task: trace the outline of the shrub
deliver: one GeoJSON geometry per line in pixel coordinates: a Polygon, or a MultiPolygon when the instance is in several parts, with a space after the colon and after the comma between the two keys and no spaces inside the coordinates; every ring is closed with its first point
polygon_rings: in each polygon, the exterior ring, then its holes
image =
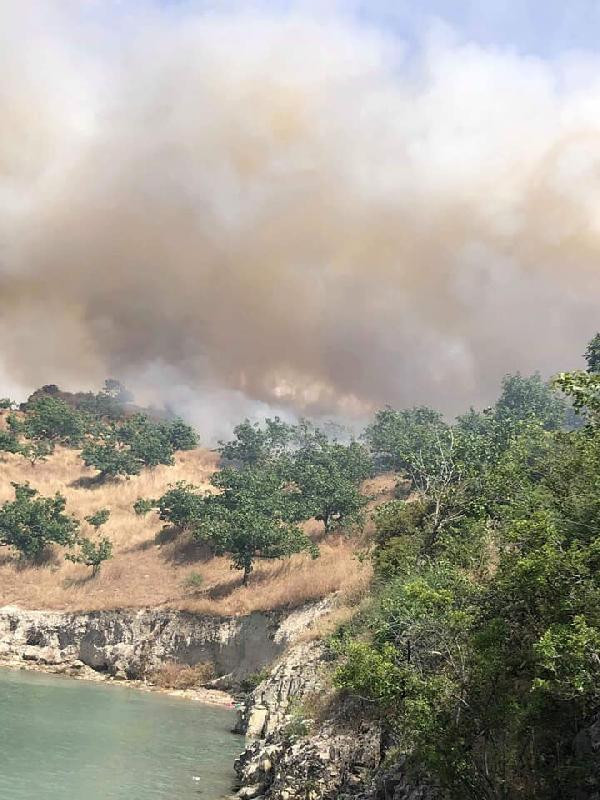
{"type": "Polygon", "coordinates": [[[192,450],[198,446],[199,440],[198,436],[192,427],[179,418],[167,425],[167,433],[173,450],[178,451],[192,450]]]}
{"type": "Polygon", "coordinates": [[[112,556],[112,542],[106,537],[102,537],[95,542],[86,537],[80,537],[76,540],[80,548],[78,553],[67,553],[65,558],[74,563],[79,563],[92,568],[92,577],[96,577],[98,574],[104,561],[109,560],[112,556]]]}
{"type": "Polygon", "coordinates": [[[73,446],[79,446],[86,430],[85,420],[82,414],[73,408],[60,398],[48,395],[42,395],[29,406],[23,425],[25,436],[30,439],[37,440],[42,439],[56,441],[73,446]]]}
{"type": "Polygon", "coordinates": [[[269,676],[270,672],[268,668],[265,668],[254,673],[247,675],[240,683],[240,690],[244,693],[250,694],[261,683],[269,676]]]}
{"type": "Polygon", "coordinates": [[[156,505],[158,501],[148,498],[143,498],[139,497],[135,502],[133,506],[133,509],[136,515],[140,516],[144,516],[150,512],[156,505]]]}
{"type": "Polygon", "coordinates": [[[71,548],[76,542],[79,523],[75,518],[65,513],[66,499],[58,493],[53,497],[43,497],[27,483],[23,484],[13,483],[16,499],[4,502],[0,510],[0,545],[12,547],[29,559],[38,559],[49,544],[57,544],[71,548]]]}
{"type": "Polygon", "coordinates": [[[174,662],[167,662],[162,665],[150,675],[150,682],[162,688],[184,690],[194,688],[207,682],[214,677],[214,667],[212,663],[208,662],[201,662],[192,666],[174,662]]]}
{"type": "Polygon", "coordinates": [[[98,532],[99,528],[107,522],[110,516],[110,510],[105,508],[97,511],[92,514],[85,517],[85,521],[91,526],[95,529],[96,533],[98,532]]]}
{"type": "Polygon", "coordinates": [[[0,430],[0,452],[17,453],[21,451],[20,445],[17,438],[15,436],[11,431],[0,430]]]}
{"type": "Polygon", "coordinates": [[[204,580],[202,575],[196,571],[192,571],[184,578],[183,585],[184,589],[195,591],[199,590],[203,586],[204,580]]]}

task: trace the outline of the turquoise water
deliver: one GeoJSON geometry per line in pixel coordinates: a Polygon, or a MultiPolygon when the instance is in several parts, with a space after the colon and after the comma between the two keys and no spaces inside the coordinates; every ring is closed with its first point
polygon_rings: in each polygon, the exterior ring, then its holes
{"type": "Polygon", "coordinates": [[[234,719],[230,710],[115,686],[109,686],[34,673],[0,670],[0,800],[187,800],[216,800],[231,791],[233,759],[242,748],[241,739],[230,733],[234,719]]]}

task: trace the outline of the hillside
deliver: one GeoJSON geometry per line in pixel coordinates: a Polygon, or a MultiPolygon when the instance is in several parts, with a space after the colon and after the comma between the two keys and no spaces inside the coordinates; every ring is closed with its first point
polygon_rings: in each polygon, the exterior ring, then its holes
{"type": "MultiPolygon", "coordinates": [[[[351,595],[363,592],[370,578],[370,567],[355,558],[356,542],[342,534],[331,535],[319,542],[320,557],[314,561],[308,554],[293,555],[289,559],[258,563],[247,586],[242,586],[240,575],[231,569],[226,557],[210,557],[185,534],[161,534],[162,525],[155,512],[140,518],[131,508],[138,497],[157,497],[176,481],[186,480],[207,489],[210,475],[217,468],[218,454],[202,448],[175,454],[175,466],[161,466],[143,471],[141,475],[99,484],[89,481],[95,473],[83,465],[77,450],[59,447],[49,459],[33,466],[20,455],[5,453],[0,454],[0,502],[13,497],[11,482],[28,482],[43,495],[52,495],[58,491],[67,498],[67,511],[81,518],[100,508],[110,508],[111,516],[103,531],[113,542],[114,556],[93,580],[86,566],[69,563],[58,557],[49,563],[39,566],[24,562],[8,551],[0,551],[0,605],[15,604],[27,608],[71,610],[92,610],[164,605],[197,612],[225,615],[292,606],[338,591],[351,595]],[[196,587],[193,580],[201,575],[201,585],[196,587]]],[[[305,525],[315,538],[320,539],[321,525],[309,522],[305,525]]]]}

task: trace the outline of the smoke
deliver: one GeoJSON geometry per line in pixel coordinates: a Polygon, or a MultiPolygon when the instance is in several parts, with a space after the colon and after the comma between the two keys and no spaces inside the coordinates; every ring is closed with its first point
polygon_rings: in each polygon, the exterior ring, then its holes
{"type": "Polygon", "coordinates": [[[114,374],[142,392],[213,416],[270,408],[306,413],[360,416],[385,403],[400,406],[424,402],[452,413],[493,398],[502,375],[509,370],[552,372],[573,366],[598,324],[600,286],[600,63],[583,53],[552,62],[463,43],[439,25],[408,56],[401,43],[338,13],[299,9],[277,13],[254,9],[160,11],[131,4],[127,15],[115,6],[70,2],[4,4],[0,10],[0,361],[7,380],[28,389],[50,381],[80,388],[114,374]]]}

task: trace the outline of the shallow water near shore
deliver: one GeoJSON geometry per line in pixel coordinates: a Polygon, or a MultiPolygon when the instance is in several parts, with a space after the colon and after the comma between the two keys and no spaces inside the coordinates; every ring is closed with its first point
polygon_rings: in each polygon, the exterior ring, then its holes
{"type": "Polygon", "coordinates": [[[243,748],[243,739],[230,733],[234,720],[232,710],[129,689],[29,672],[0,670],[0,800],[128,800],[216,800],[231,792],[234,758],[243,748]]]}

